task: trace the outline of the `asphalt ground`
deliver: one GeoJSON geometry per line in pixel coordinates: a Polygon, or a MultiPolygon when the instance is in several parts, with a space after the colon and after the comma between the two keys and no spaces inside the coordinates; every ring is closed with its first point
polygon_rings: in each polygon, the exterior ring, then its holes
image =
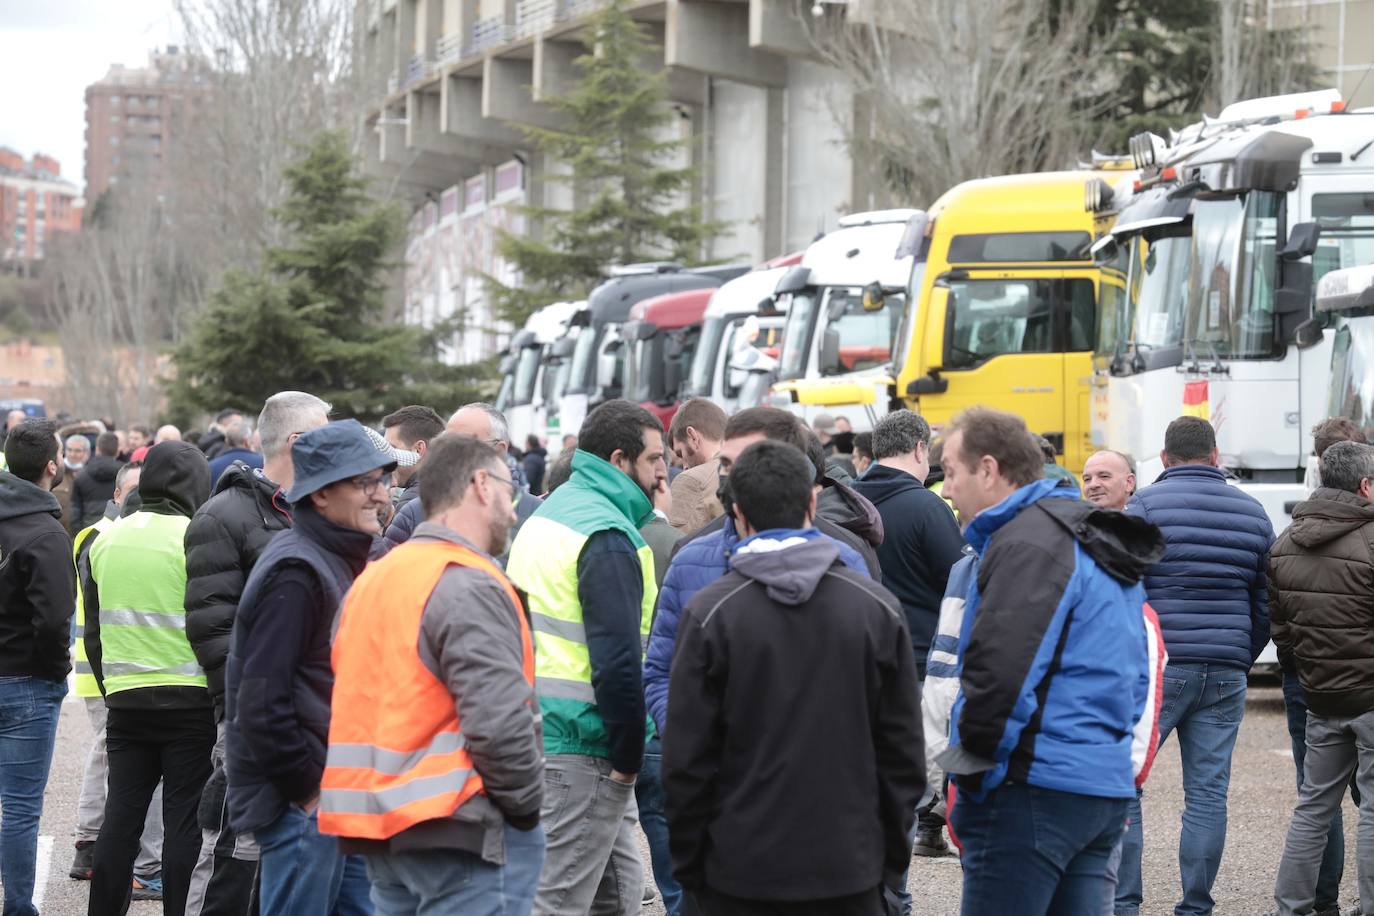
{"type": "MultiPolygon", "coordinates": [[[[1226,852],[1214,890],[1217,914],[1262,914],[1273,909],[1272,886],[1296,792],[1280,690],[1273,684],[1252,685],[1233,764],[1226,852]]],[[[89,884],[68,879],[76,808],[90,728],[80,704],[71,697],[63,708],[40,832],[38,891],[43,916],[78,916],[86,912],[89,884]]],[[[1179,757],[1172,739],[1162,748],[1145,791],[1145,914],[1170,914],[1179,892],[1177,854],[1182,798],[1179,757]]],[[[956,858],[938,860],[916,859],[910,874],[917,914],[957,914],[961,874],[956,858]]],[[[1347,865],[1341,901],[1348,905],[1355,900],[1354,847],[1358,817],[1346,798],[1347,865]]],[[[129,911],[137,916],[161,913],[160,903],[135,903],[129,911]]],[[[657,900],[643,908],[644,914],[663,914],[657,900]]]]}

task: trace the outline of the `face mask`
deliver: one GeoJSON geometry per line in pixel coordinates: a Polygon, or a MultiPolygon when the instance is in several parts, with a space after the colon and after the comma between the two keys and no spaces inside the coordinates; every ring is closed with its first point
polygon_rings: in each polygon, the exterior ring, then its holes
{"type": "Polygon", "coordinates": [[[84,466],[84,462],[75,463],[67,462],[66,467],[73,472],[81,470],[84,466]]]}

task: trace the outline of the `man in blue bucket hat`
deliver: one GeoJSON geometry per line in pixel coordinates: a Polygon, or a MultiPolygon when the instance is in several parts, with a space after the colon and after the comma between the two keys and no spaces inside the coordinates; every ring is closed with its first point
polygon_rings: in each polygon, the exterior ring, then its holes
{"type": "Polygon", "coordinates": [[[304,433],[292,446],[294,481],[286,497],[293,507],[293,527],[275,537],[252,570],[240,602],[227,664],[226,693],[228,801],[231,826],[238,832],[254,832],[261,850],[261,910],[263,914],[370,914],[369,884],[361,857],[340,855],[336,837],[320,834],[316,819],[320,782],[325,764],[333,680],[329,638],[344,595],[365,564],[380,527],[377,511],[388,504],[390,475],[397,465],[392,451],[355,420],[340,420],[304,433]]]}

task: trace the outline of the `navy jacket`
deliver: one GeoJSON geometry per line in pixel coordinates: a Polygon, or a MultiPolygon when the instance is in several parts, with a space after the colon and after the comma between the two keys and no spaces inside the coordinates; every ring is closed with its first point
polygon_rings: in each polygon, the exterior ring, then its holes
{"type": "Polygon", "coordinates": [[[1140,579],[1146,566],[1161,555],[1164,546],[1157,529],[1120,513],[1096,508],[1053,479],[1042,479],[1019,489],[974,518],[964,532],[975,553],[958,643],[959,691],[951,711],[949,748],[936,759],[957,778],[965,800],[980,804],[993,789],[1007,781],[1096,797],[1129,798],[1135,795],[1133,735],[1150,693],[1150,666],[1140,579]]]}
{"type": "Polygon", "coordinates": [[[907,622],[919,674],[923,677],[951,567],[962,557],[965,542],[952,512],[941,498],[927,490],[917,478],[901,470],[874,463],[862,479],[853,482],[853,488],[873,504],[881,516],[884,537],[876,552],[884,575],[882,582],[901,602],[907,622]]]}
{"type": "Polygon", "coordinates": [[[1148,569],[1144,582],[1149,601],[1159,618],[1171,665],[1207,663],[1248,670],[1270,639],[1267,587],[1268,551],[1274,540],[1273,526],[1259,501],[1227,483],[1222,470],[1203,465],[1183,465],[1164,470],[1155,483],[1138,491],[1125,510],[1160,527],[1168,547],[1162,560],[1148,569]]]}
{"type": "Polygon", "coordinates": [[[245,587],[234,624],[226,671],[226,764],[229,817],[235,831],[245,832],[268,826],[280,816],[288,802],[304,802],[318,792],[325,765],[333,681],[330,648],[331,634],[344,594],[364,567],[372,536],[337,526],[310,509],[307,502],[296,505],[295,527],[274,537],[253,568],[245,587]]]}

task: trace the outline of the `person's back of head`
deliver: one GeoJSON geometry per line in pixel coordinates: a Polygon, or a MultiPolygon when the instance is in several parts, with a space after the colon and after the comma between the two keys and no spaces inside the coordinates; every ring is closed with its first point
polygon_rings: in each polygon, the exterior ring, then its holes
{"type": "Polygon", "coordinates": [[[563,451],[550,465],[546,471],[544,482],[546,496],[552,494],[558,487],[567,482],[571,475],[573,458],[576,450],[571,448],[563,451]]]}
{"type": "Polygon", "coordinates": [[[1348,417],[1338,416],[1325,419],[1315,425],[1312,429],[1314,440],[1314,453],[1318,459],[1323,457],[1328,448],[1337,443],[1347,441],[1358,443],[1367,443],[1367,438],[1363,430],[1348,417]]]}
{"type": "Polygon", "coordinates": [[[723,435],[726,440],[757,434],[762,434],[764,438],[776,441],[784,441],[805,451],[805,436],[799,428],[802,425],[793,414],[780,408],[770,407],[754,407],[740,411],[728,419],[723,435]]]}
{"type": "Polygon", "coordinates": [[[1374,446],[1351,440],[1334,442],[1325,450],[1320,463],[1322,486],[1356,494],[1367,500],[1371,499],[1371,490],[1374,486],[1374,446]]]}
{"type": "Polygon", "coordinates": [[[534,434],[529,434],[526,439],[525,446],[527,452],[535,452],[543,449],[543,445],[539,437],[534,434]]]}
{"type": "Polygon", "coordinates": [[[871,462],[875,460],[874,451],[874,436],[873,432],[864,432],[855,434],[854,445],[854,453],[857,458],[861,458],[871,462]]]}
{"type": "Polygon", "coordinates": [[[729,476],[732,499],[732,511],[743,532],[756,532],[774,529],[799,529],[807,526],[814,509],[813,466],[796,448],[777,441],[764,440],[753,444],[744,450],[734,463],[729,476]]]}
{"type": "Polygon", "coordinates": [[[1210,422],[1202,418],[1193,416],[1180,416],[1170,423],[1165,432],[1164,448],[1161,453],[1161,458],[1166,468],[1183,465],[1217,465],[1217,447],[1215,431],[1210,422]]]}
{"type": "Polygon", "coordinates": [[[188,442],[168,441],[153,445],[146,455],[140,477],[139,490],[144,510],[160,514],[178,514],[189,518],[209,499],[211,484],[208,461],[200,449],[188,442]]]}
{"type": "Polygon", "coordinates": [[[914,458],[922,447],[928,452],[931,436],[930,424],[920,415],[908,409],[902,409],[890,413],[879,421],[871,435],[871,453],[874,459],[880,462],[892,459],[914,458]]]}
{"type": "Polygon", "coordinates": [[[119,453],[120,444],[118,435],[113,432],[101,433],[97,438],[96,443],[96,453],[107,458],[115,458],[119,453]]]}
{"type": "Polygon", "coordinates": [[[224,429],[225,444],[229,449],[249,449],[252,432],[252,426],[246,421],[241,418],[236,422],[232,423],[224,429]]]}
{"type": "Polygon", "coordinates": [[[236,418],[242,418],[242,412],[236,408],[227,407],[220,410],[216,415],[215,424],[223,430],[227,425],[231,425],[236,418]]]}
{"type": "Polygon", "coordinates": [[[48,472],[50,464],[55,464],[60,460],[57,422],[45,419],[31,418],[20,422],[9,430],[5,441],[4,450],[7,467],[11,474],[37,486],[48,472]]]}
{"type": "Polygon", "coordinates": [[[409,450],[414,450],[415,445],[420,442],[428,443],[438,438],[445,430],[445,421],[433,408],[422,405],[407,405],[382,418],[382,425],[385,430],[396,429],[402,446],[409,450]]]}
{"type": "Polygon", "coordinates": [[[462,406],[450,417],[446,425],[446,430],[450,433],[466,435],[485,440],[499,448],[508,448],[510,444],[509,424],[505,415],[492,404],[485,402],[473,402],[462,406]]]}
{"type": "Polygon", "coordinates": [[[258,429],[262,452],[265,461],[288,456],[293,439],[302,433],[323,425],[328,422],[331,405],[316,396],[300,391],[282,391],[268,398],[258,418],[258,429]]]}
{"type": "Polygon", "coordinates": [[[1057,463],[1057,451],[1051,442],[1041,434],[1031,432],[1030,437],[1033,442],[1042,455],[1045,464],[1053,464],[1057,463]]]}

